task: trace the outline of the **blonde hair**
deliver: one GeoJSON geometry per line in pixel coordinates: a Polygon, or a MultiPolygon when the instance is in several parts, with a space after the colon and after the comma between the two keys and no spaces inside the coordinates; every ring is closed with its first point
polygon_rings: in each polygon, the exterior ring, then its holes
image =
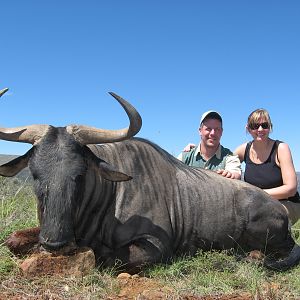
{"type": "Polygon", "coordinates": [[[250,113],[250,114],[248,117],[247,123],[247,127],[248,129],[252,127],[254,126],[252,125],[259,123],[260,120],[264,120],[263,121],[268,123],[270,131],[274,128],[273,127],[270,116],[267,110],[260,108],[261,109],[257,109],[250,113]]]}

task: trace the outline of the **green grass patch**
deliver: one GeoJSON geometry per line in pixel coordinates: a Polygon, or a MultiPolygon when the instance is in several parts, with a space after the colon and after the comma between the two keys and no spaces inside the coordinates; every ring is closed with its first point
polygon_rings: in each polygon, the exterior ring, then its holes
{"type": "Polygon", "coordinates": [[[22,181],[15,179],[7,179],[0,176],[0,193],[3,192],[0,195],[0,243],[11,233],[16,230],[37,226],[38,222],[37,217],[36,199],[31,186],[22,181]]]}

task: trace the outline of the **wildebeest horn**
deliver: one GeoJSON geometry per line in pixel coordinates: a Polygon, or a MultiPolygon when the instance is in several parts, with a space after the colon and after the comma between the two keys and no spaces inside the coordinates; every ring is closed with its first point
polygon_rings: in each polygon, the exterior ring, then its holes
{"type": "Polygon", "coordinates": [[[19,127],[11,128],[0,128],[0,139],[3,140],[11,141],[28,143],[32,144],[36,144],[43,136],[49,127],[48,125],[30,125],[28,126],[19,127]]]}
{"type": "MultiPolygon", "coordinates": [[[[142,120],[139,114],[133,106],[121,97],[111,92],[109,93],[122,105],[128,116],[130,121],[130,126],[126,128],[117,130],[108,130],[80,125],[73,125],[67,126],[67,131],[74,136],[77,141],[83,144],[95,144],[121,141],[131,137],[138,133],[142,125],[142,120]]],[[[0,139],[4,140],[36,144],[44,136],[50,125],[30,125],[26,126],[13,128],[0,128],[0,139]]],[[[0,91],[0,96],[1,96],[9,89],[4,89],[0,91]]]]}
{"type": "MultiPolygon", "coordinates": [[[[48,128],[50,126],[46,125],[32,125],[28,126],[12,128],[0,128],[0,139],[4,140],[20,142],[28,143],[33,144],[37,142],[44,134],[48,128]]],[[[8,91],[8,88],[3,88],[5,89],[0,90],[0,97],[6,92],[8,91]]]]}
{"type": "Polygon", "coordinates": [[[100,129],[92,127],[81,125],[73,125],[67,126],[67,131],[74,136],[76,140],[82,144],[96,144],[114,142],[120,141],[128,139],[138,133],[142,125],[142,120],[140,115],[132,105],[122,98],[114,93],[110,92],[109,94],[113,96],[122,106],[126,112],[129,118],[130,122],[130,126],[126,128],[117,130],[112,130],[100,129]]]}
{"type": "Polygon", "coordinates": [[[0,90],[0,97],[6,92],[8,91],[8,88],[3,88],[5,89],[0,90]]]}

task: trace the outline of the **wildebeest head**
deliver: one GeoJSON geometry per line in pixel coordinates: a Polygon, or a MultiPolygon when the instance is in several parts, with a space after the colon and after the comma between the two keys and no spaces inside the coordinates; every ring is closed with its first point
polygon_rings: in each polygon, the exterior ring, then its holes
{"type": "MultiPolygon", "coordinates": [[[[30,143],[34,146],[25,154],[5,164],[0,167],[0,176],[14,176],[28,165],[34,180],[34,187],[38,202],[38,209],[40,224],[40,242],[46,249],[55,250],[66,246],[72,248],[75,243],[75,238],[73,222],[76,208],[85,191],[86,174],[89,167],[96,168],[103,178],[112,181],[125,181],[132,178],[128,175],[120,172],[96,156],[86,145],[120,141],[128,139],[136,134],[140,130],[142,123],[139,113],[126,101],[114,93],[110,93],[123,107],[129,117],[130,127],[117,130],[107,130],[79,125],[71,125],[64,127],[55,127],[48,125],[33,125],[15,128],[0,128],[0,139],[10,141],[30,143]]],[[[0,96],[4,94],[8,89],[0,91],[0,96]]]]}

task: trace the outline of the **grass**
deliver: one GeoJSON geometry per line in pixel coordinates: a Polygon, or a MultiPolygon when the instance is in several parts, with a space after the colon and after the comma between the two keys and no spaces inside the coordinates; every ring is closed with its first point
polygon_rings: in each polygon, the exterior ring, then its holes
{"type": "MultiPolygon", "coordinates": [[[[171,288],[173,292],[172,299],[183,299],[183,295],[197,296],[204,295],[221,295],[244,294],[250,296],[254,299],[300,299],[300,266],[283,273],[272,272],[262,267],[260,263],[240,261],[226,251],[220,252],[213,251],[207,252],[199,251],[197,255],[191,258],[183,257],[175,259],[170,265],[157,265],[145,270],[145,276],[171,288]]],[[[110,296],[118,294],[120,287],[113,269],[101,271],[96,269],[86,276],[81,278],[56,277],[24,278],[20,272],[18,267],[19,259],[11,254],[4,244],[5,239],[15,230],[37,226],[38,222],[36,214],[36,201],[31,186],[19,180],[0,177],[0,299],[4,298],[9,299],[17,296],[21,299],[106,299],[110,296]]],[[[298,243],[300,239],[300,221],[292,229],[298,243]]]]}
{"type": "Polygon", "coordinates": [[[296,268],[288,272],[280,274],[268,271],[259,264],[254,262],[245,262],[237,261],[233,255],[229,255],[226,251],[220,253],[215,251],[205,252],[200,251],[197,256],[189,259],[178,259],[171,266],[157,267],[150,272],[150,276],[163,280],[167,283],[172,283],[172,287],[180,294],[201,295],[207,295],[240,294],[247,293],[258,299],[298,299],[300,292],[299,278],[300,272],[300,268],[296,268]]]}

